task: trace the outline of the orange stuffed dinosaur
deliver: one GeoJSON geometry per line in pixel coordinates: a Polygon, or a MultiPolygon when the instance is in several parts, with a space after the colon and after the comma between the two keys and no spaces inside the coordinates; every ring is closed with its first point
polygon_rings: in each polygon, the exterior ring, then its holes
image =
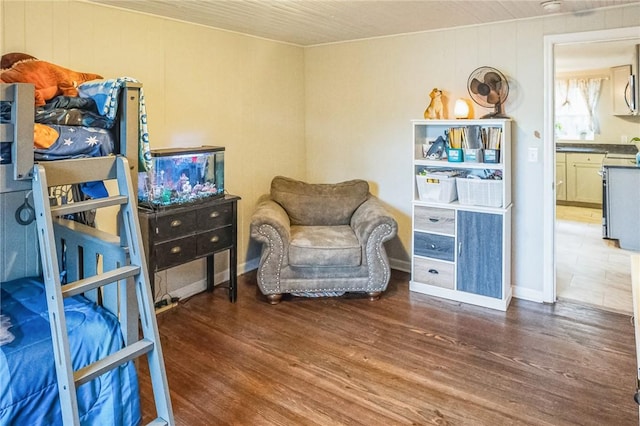
{"type": "Polygon", "coordinates": [[[2,56],[0,61],[3,65],[11,63],[10,68],[0,70],[0,81],[7,83],[31,83],[35,85],[35,106],[40,106],[44,105],[46,101],[59,95],[72,96],[78,96],[77,86],[82,83],[96,79],[103,79],[99,74],[76,72],[48,62],[36,59],[25,54],[15,53],[10,53],[2,56]]]}

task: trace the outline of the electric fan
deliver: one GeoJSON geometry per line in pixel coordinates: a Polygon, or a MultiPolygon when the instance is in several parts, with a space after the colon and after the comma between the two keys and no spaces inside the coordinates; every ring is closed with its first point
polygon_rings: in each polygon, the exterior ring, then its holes
{"type": "Polygon", "coordinates": [[[509,90],[507,79],[499,70],[486,66],[478,68],[471,73],[468,80],[468,91],[474,102],[483,107],[488,108],[494,108],[494,112],[483,116],[480,118],[510,118],[503,113],[503,105],[508,96],[509,90]]]}

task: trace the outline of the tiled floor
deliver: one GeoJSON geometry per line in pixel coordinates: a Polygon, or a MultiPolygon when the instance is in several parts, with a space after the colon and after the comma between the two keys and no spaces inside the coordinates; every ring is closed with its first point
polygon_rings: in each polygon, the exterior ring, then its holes
{"type": "Polygon", "coordinates": [[[558,298],[600,307],[607,310],[629,314],[633,314],[631,290],[630,261],[630,252],[618,248],[616,240],[602,239],[601,210],[569,206],[556,206],[556,285],[558,298]]]}

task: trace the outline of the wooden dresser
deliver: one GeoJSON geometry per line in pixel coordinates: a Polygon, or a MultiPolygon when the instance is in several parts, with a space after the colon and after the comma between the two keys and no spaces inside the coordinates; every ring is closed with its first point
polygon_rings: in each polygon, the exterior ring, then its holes
{"type": "Polygon", "coordinates": [[[222,198],[218,198],[194,204],[173,206],[151,210],[144,207],[138,209],[145,254],[148,264],[152,292],[155,294],[154,273],[201,258],[206,258],[207,266],[207,291],[212,291],[214,284],[214,254],[221,251],[229,250],[229,300],[235,302],[237,294],[236,282],[237,276],[237,201],[241,198],[233,195],[226,195],[222,198]]]}

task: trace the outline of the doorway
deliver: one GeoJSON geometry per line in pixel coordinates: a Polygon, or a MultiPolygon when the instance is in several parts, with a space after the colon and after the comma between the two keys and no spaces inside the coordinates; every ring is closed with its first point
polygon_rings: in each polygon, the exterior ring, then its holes
{"type": "MultiPolygon", "coordinates": [[[[587,280],[577,284],[571,291],[567,290],[567,280],[573,279],[569,264],[575,263],[576,280],[591,276],[591,284],[594,284],[593,276],[603,277],[599,280],[606,282],[615,278],[616,270],[592,272],[588,270],[600,263],[604,269],[612,263],[603,259],[617,259],[620,263],[617,268],[631,268],[624,256],[616,257],[615,252],[617,248],[601,238],[601,211],[597,209],[566,208],[562,206],[556,209],[556,185],[558,181],[556,174],[556,143],[554,135],[555,117],[554,95],[556,63],[555,52],[559,47],[571,44],[586,45],[590,43],[620,40],[639,39],[640,27],[547,36],[544,41],[545,68],[544,73],[545,100],[544,113],[544,141],[545,145],[544,170],[544,259],[543,300],[552,304],[559,297],[596,305],[605,303],[595,303],[596,298],[589,299],[587,290],[576,299],[576,292],[581,285],[588,288],[590,284],[587,280]],[[577,258],[572,259],[566,256],[574,256],[587,250],[594,257],[584,256],[579,263],[577,258]]],[[[625,304],[613,304],[609,310],[627,311],[625,304]]],[[[628,309],[631,310],[629,281],[628,309]]]]}

